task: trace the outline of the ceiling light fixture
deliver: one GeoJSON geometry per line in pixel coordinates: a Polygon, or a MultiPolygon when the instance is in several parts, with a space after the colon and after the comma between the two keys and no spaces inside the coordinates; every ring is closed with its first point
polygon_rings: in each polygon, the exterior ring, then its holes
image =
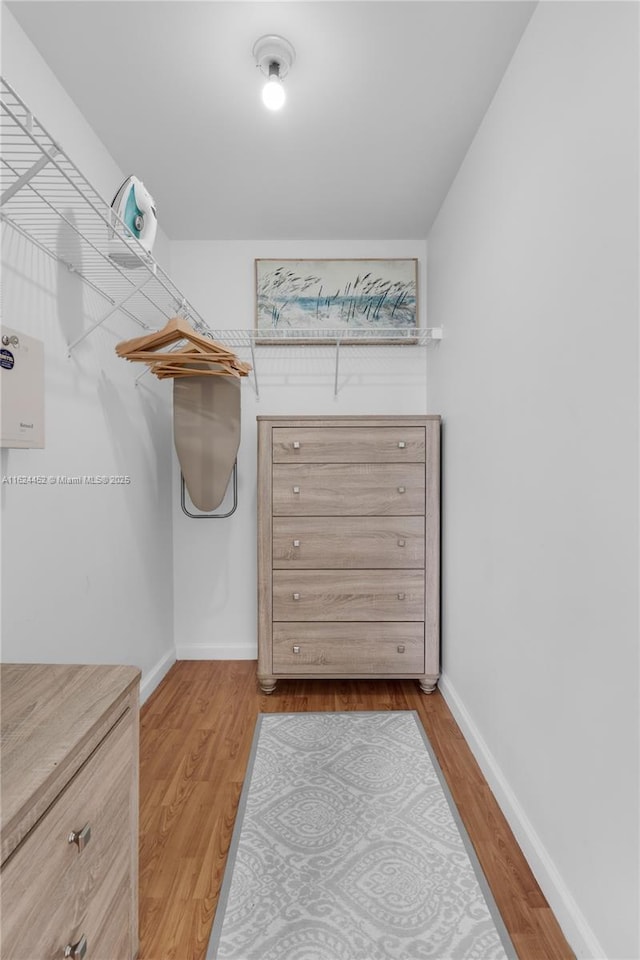
{"type": "Polygon", "coordinates": [[[262,91],[263,102],[269,110],[278,110],[283,106],[286,96],[282,81],[286,76],[295,59],[295,51],[292,45],[285,39],[277,35],[266,35],[259,38],[255,43],[252,51],[258,67],[267,79],[262,91]]]}

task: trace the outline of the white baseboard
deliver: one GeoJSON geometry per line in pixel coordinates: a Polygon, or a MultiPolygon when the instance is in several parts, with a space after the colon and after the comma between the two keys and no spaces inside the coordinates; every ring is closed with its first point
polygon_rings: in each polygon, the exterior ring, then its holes
{"type": "Polygon", "coordinates": [[[175,651],[172,649],[160,659],[152,669],[143,674],[140,689],[140,701],[141,705],[144,703],[159,684],[176,660],[175,651]]]}
{"type": "Polygon", "coordinates": [[[181,660],[257,660],[257,647],[255,643],[237,643],[211,644],[177,643],[176,648],[176,659],[181,660]]]}
{"type": "Polygon", "coordinates": [[[606,960],[606,954],[559,873],[552,859],[535,830],[454,687],[444,674],[439,683],[439,688],[458,724],[486,779],[569,943],[580,960],[606,960]]]}

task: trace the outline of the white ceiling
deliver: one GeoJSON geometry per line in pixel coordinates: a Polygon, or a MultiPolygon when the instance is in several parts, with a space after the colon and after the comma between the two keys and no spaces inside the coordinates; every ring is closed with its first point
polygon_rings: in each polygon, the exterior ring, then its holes
{"type": "Polygon", "coordinates": [[[23,0],[7,5],[124,171],[140,177],[156,200],[160,226],[172,240],[299,238],[425,238],[536,5],[522,0],[290,0],[286,2],[217,0],[23,0]],[[285,83],[288,99],[281,113],[268,112],[260,102],[261,76],[250,53],[255,39],[266,33],[280,33],[296,47],[296,60],[285,83]]]}

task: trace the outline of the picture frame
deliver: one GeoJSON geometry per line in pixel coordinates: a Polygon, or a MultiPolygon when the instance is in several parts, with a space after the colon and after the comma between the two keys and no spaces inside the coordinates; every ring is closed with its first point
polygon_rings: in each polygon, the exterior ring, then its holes
{"type": "Polygon", "coordinates": [[[354,343],[382,344],[393,343],[415,343],[418,318],[417,258],[295,259],[268,259],[255,259],[255,285],[256,307],[255,324],[256,342],[273,344],[354,343]]]}

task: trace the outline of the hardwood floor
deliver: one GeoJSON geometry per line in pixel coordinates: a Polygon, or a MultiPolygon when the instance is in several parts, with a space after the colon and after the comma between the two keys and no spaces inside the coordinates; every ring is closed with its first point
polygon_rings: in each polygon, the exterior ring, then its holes
{"type": "Polygon", "coordinates": [[[257,715],[261,712],[412,709],[418,712],[451,789],[520,960],[568,960],[574,956],[561,931],[441,694],[422,695],[415,681],[281,681],[270,697],[258,691],[254,661],[184,661],[176,663],[141,712],[140,815],[140,960],[203,960],[206,950],[257,715]]]}

